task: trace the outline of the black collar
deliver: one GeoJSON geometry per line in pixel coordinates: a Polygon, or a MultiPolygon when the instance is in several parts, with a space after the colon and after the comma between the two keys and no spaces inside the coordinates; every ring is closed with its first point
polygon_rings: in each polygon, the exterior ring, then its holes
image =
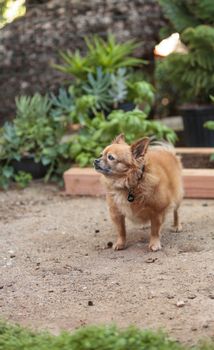
{"type": "MultiPolygon", "coordinates": [[[[134,189],[133,188],[129,188],[128,193],[127,199],[129,202],[133,202],[135,200],[135,196],[133,192],[134,192],[134,189]]],[[[145,170],[145,164],[143,164],[141,168],[141,172],[142,172],[140,177],[139,180],[141,180],[144,172],[145,170]]]]}

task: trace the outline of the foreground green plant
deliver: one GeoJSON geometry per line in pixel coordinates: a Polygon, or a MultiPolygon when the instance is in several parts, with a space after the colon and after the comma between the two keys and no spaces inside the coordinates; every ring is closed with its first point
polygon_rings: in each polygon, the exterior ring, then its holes
{"type": "Polygon", "coordinates": [[[135,140],[144,136],[156,136],[157,139],[165,139],[173,144],[176,140],[176,134],[169,128],[160,122],[147,119],[147,114],[144,112],[137,109],[130,112],[125,112],[121,110],[117,110],[108,115],[107,121],[102,113],[97,114],[95,118],[86,120],[84,126],[79,134],[73,136],[70,140],[70,156],[78,164],[82,167],[92,164],[93,160],[99,156],[103,148],[110,143],[116,135],[122,132],[126,135],[127,142],[130,143],[135,140]]]}
{"type": "MultiPolygon", "coordinates": [[[[83,328],[78,330],[73,333],[64,332],[57,336],[52,335],[48,333],[36,333],[20,327],[1,323],[0,326],[0,350],[84,350],[191,350],[186,346],[182,345],[168,337],[162,331],[156,332],[148,330],[140,330],[134,327],[130,327],[124,330],[120,330],[115,326],[92,326],[83,328]]],[[[213,350],[214,346],[213,342],[209,342],[194,347],[194,350],[213,350]]]]}

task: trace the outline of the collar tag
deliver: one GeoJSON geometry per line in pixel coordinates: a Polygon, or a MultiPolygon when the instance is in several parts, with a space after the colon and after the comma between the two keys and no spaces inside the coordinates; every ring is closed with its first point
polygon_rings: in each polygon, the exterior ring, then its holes
{"type": "Polygon", "coordinates": [[[134,200],[134,195],[129,192],[128,195],[127,199],[129,202],[133,202],[134,200]]]}

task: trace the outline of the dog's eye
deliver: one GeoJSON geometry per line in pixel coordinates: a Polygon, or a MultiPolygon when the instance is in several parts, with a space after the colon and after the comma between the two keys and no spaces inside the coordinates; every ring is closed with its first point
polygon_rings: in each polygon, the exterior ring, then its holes
{"type": "Polygon", "coordinates": [[[108,158],[109,160],[113,161],[115,158],[110,154],[109,153],[108,158]]]}

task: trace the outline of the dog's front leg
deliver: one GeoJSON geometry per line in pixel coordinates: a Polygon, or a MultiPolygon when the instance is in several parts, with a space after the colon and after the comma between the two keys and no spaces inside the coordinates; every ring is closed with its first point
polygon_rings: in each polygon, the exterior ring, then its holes
{"type": "Polygon", "coordinates": [[[161,249],[160,237],[160,233],[161,229],[164,219],[164,215],[159,214],[151,218],[151,235],[150,239],[149,248],[153,251],[157,251],[161,249]]]}
{"type": "Polygon", "coordinates": [[[120,212],[118,209],[118,208],[114,202],[113,198],[109,196],[107,199],[109,207],[110,214],[111,218],[116,230],[117,236],[117,240],[113,247],[115,251],[116,250],[121,250],[125,248],[126,240],[125,218],[120,212]]]}

